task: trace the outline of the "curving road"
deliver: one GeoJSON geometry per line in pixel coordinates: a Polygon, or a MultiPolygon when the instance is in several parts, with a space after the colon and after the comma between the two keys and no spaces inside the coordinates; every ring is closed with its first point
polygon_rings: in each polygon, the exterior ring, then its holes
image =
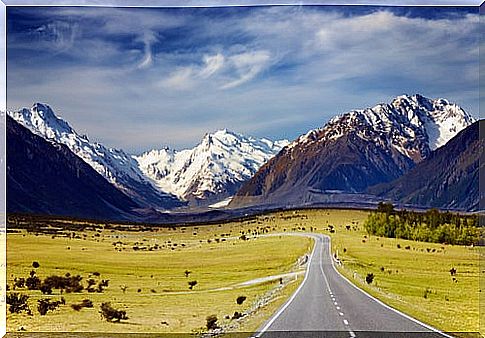
{"type": "Polygon", "coordinates": [[[304,281],[293,295],[253,336],[266,338],[285,337],[407,337],[450,337],[420,322],[391,308],[359,289],[337,272],[334,266],[330,251],[330,241],[327,236],[314,234],[307,234],[315,239],[315,245],[309,261],[304,281]]]}

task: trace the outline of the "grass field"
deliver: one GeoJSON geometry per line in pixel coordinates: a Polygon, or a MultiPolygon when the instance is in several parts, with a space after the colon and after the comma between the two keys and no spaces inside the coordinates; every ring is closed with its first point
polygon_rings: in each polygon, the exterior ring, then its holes
{"type": "MultiPolygon", "coordinates": [[[[235,311],[242,312],[252,309],[262,296],[279,288],[279,280],[241,287],[237,284],[258,278],[285,273],[297,269],[297,260],[310,249],[311,243],[309,239],[289,237],[262,238],[241,240],[239,231],[248,231],[239,224],[229,224],[222,226],[208,226],[197,230],[193,228],[172,230],[165,229],[154,232],[92,231],[77,234],[80,238],[53,237],[44,234],[36,235],[24,233],[8,235],[7,253],[8,267],[8,282],[11,287],[15,277],[27,277],[32,269],[32,262],[37,261],[40,265],[36,274],[42,279],[50,275],[79,274],[85,278],[109,279],[109,287],[102,293],[63,293],[67,304],[44,316],[37,314],[36,301],[41,298],[61,299],[60,291],[55,289],[53,295],[45,296],[39,291],[15,290],[31,295],[29,303],[34,315],[18,314],[9,314],[7,320],[9,331],[15,331],[22,327],[29,331],[85,331],[126,332],[194,332],[203,331],[207,315],[216,314],[219,324],[234,325],[234,321],[224,318],[233,315],[235,311]],[[129,320],[118,323],[111,323],[101,320],[98,306],[107,300],[116,308],[126,310],[129,320]],[[79,303],[84,299],[90,299],[94,304],[94,308],[84,308],[78,312],[70,308],[70,304],[79,303]],[[248,297],[242,305],[236,304],[236,298],[241,295],[248,297]],[[193,290],[189,290],[188,281],[198,281],[193,290]],[[92,276],[93,271],[99,273],[100,277],[92,276]],[[185,270],[192,271],[187,278],[185,270]]],[[[291,276],[289,285],[275,294],[276,302],[256,311],[255,315],[244,319],[233,329],[244,330],[256,329],[268,315],[265,311],[274,311],[273,307],[282,302],[297,283],[291,276]]]]}
{"type": "MultiPolygon", "coordinates": [[[[338,255],[343,264],[340,271],[360,287],[392,306],[442,330],[450,332],[479,332],[479,248],[425,243],[367,236],[362,226],[368,212],[353,210],[301,210],[262,215],[251,220],[218,225],[200,226],[144,232],[98,229],[76,234],[81,238],[73,239],[21,233],[8,235],[8,280],[11,285],[14,277],[28,275],[33,260],[40,262],[37,275],[44,277],[50,274],[80,274],[85,277],[95,271],[101,274],[100,278],[110,279],[110,285],[103,294],[74,294],[64,295],[68,304],[90,298],[95,304],[95,308],[76,312],[67,305],[44,316],[12,315],[8,315],[8,329],[16,331],[21,325],[30,331],[77,331],[182,332],[199,331],[204,327],[206,315],[214,314],[232,331],[251,331],[257,329],[285,300],[297,287],[301,279],[287,278],[283,289],[277,280],[242,288],[236,284],[261,277],[280,274],[297,269],[297,259],[311,248],[310,240],[298,237],[281,236],[241,240],[242,234],[251,238],[257,234],[295,232],[321,232],[332,236],[332,248],[338,255]],[[101,320],[98,311],[99,303],[109,300],[116,307],[126,309],[129,319],[125,324],[109,323],[101,320]],[[253,309],[263,297],[271,301],[238,322],[223,318],[227,315],[253,309]],[[243,294],[248,297],[243,305],[236,305],[235,298],[243,294]],[[364,280],[368,273],[374,273],[374,280],[369,286],[364,280]],[[198,284],[190,291],[187,284],[188,280],[197,280],[198,284]],[[453,267],[457,269],[455,281],[448,271],[453,267]],[[186,269],[192,271],[187,279],[183,273],[186,269]],[[229,290],[216,290],[224,287],[237,287],[229,290]],[[122,284],[128,286],[124,294],[121,288],[122,284]],[[332,234],[328,231],[330,224],[335,230],[332,234]]],[[[31,291],[33,308],[37,299],[42,297],[38,291],[31,291]]]]}

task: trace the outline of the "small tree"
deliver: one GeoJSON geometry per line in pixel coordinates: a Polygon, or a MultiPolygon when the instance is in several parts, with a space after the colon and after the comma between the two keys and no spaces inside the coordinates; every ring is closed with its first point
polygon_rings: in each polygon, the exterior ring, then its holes
{"type": "Polygon", "coordinates": [[[35,260],[32,264],[33,268],[39,268],[40,266],[40,264],[36,261],[35,260]]]}
{"type": "Polygon", "coordinates": [[[190,291],[191,290],[193,290],[193,287],[197,285],[198,282],[194,280],[195,281],[189,281],[188,283],[190,291]]]}
{"type": "Polygon", "coordinates": [[[218,319],[216,315],[211,315],[206,318],[206,326],[208,330],[212,330],[217,328],[218,327],[217,324],[218,319]]]}
{"type": "Polygon", "coordinates": [[[184,273],[186,278],[188,278],[191,272],[192,271],[187,270],[186,269],[184,273]]]}
{"type": "Polygon", "coordinates": [[[101,316],[109,322],[120,322],[120,320],[127,320],[128,318],[126,314],[126,311],[114,309],[109,302],[106,302],[101,304],[100,308],[100,312],[101,316]]]}
{"type": "Polygon", "coordinates": [[[372,273],[368,273],[365,279],[368,284],[371,284],[372,283],[374,278],[374,274],[372,273]]]}
{"type": "Polygon", "coordinates": [[[242,305],[243,303],[247,298],[246,296],[239,296],[238,298],[237,296],[236,302],[238,305],[242,305]]]}

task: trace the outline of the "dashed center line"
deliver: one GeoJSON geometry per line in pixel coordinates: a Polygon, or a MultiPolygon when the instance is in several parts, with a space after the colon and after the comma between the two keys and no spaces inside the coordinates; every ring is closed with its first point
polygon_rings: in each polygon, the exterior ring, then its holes
{"type": "Polygon", "coordinates": [[[349,325],[349,322],[345,319],[344,318],[343,322],[345,325],[349,325]]]}
{"type": "Polygon", "coordinates": [[[338,310],[342,309],[338,306],[335,308],[338,310]]]}
{"type": "Polygon", "coordinates": [[[341,312],[340,313],[339,311],[339,315],[342,316],[345,314],[341,312]]]}

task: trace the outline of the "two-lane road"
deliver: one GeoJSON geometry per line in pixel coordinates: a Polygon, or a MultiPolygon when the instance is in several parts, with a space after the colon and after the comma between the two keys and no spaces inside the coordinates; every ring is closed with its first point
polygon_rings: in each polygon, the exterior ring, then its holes
{"type": "Polygon", "coordinates": [[[427,337],[445,337],[445,335],[387,306],[360,290],[339,274],[334,267],[330,249],[330,240],[326,235],[308,234],[315,239],[315,245],[310,257],[304,281],[292,296],[253,336],[266,338],[279,337],[427,337]]]}

